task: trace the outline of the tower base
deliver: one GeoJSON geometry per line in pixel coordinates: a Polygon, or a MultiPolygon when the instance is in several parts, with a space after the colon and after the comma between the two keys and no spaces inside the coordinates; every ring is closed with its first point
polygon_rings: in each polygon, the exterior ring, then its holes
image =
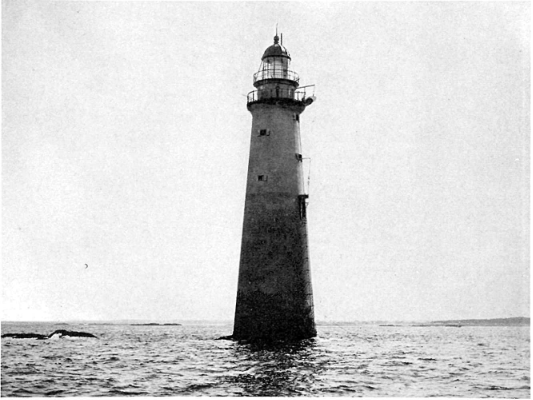
{"type": "Polygon", "coordinates": [[[304,311],[305,310],[296,310],[286,304],[281,304],[279,296],[266,294],[259,291],[255,291],[245,296],[239,291],[237,301],[240,309],[238,311],[232,338],[236,340],[261,341],[275,341],[279,340],[290,341],[306,339],[317,336],[312,308],[304,311]]]}

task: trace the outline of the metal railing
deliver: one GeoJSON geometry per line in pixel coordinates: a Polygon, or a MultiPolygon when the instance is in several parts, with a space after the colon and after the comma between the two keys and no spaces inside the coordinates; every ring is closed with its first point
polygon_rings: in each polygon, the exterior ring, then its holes
{"type": "Polygon", "coordinates": [[[295,89],[288,89],[280,88],[257,90],[251,91],[247,96],[247,103],[250,103],[262,100],[271,99],[289,99],[298,101],[305,102],[306,99],[314,96],[315,89],[315,85],[309,85],[295,89]]]}
{"type": "Polygon", "coordinates": [[[258,81],[269,79],[285,79],[299,83],[299,77],[297,73],[293,71],[286,69],[265,69],[261,70],[254,74],[253,79],[254,85],[258,81]]]}

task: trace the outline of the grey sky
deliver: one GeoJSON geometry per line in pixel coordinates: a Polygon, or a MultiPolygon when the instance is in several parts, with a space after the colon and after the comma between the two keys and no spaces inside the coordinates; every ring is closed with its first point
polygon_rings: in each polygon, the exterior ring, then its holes
{"type": "Polygon", "coordinates": [[[251,121],[244,95],[253,89],[252,78],[265,48],[271,44],[276,21],[303,84],[317,84],[317,101],[300,117],[304,156],[312,157],[309,218],[310,251],[317,320],[338,320],[482,318],[529,315],[529,263],[530,3],[437,3],[115,2],[33,2],[2,1],[3,36],[2,47],[3,132],[2,137],[3,230],[2,319],[232,319],[235,303],[251,121]]]}

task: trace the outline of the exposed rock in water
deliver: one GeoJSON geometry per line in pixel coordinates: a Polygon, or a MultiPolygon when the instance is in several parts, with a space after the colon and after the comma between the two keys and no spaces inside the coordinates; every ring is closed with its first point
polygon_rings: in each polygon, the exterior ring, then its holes
{"type": "Polygon", "coordinates": [[[30,339],[47,339],[48,337],[49,336],[40,334],[32,333],[7,333],[0,336],[3,338],[8,338],[25,339],[29,338],[30,339]]]}
{"type": "Polygon", "coordinates": [[[228,335],[230,336],[222,336],[214,340],[234,340],[232,335],[228,335]]]}
{"type": "Polygon", "coordinates": [[[47,336],[49,337],[49,338],[57,334],[61,337],[65,336],[74,337],[86,337],[97,338],[96,336],[90,333],[64,330],[57,330],[47,336]]]}
{"type": "Polygon", "coordinates": [[[37,339],[41,340],[48,339],[55,335],[59,335],[59,337],[67,336],[72,337],[86,337],[97,338],[96,336],[90,333],[64,330],[57,330],[52,333],[48,335],[39,334],[33,333],[7,333],[0,336],[3,338],[28,339],[37,339]]]}

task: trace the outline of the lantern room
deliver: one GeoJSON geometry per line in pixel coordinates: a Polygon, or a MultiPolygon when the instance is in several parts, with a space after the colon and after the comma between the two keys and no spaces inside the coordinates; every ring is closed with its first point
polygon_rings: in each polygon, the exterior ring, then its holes
{"type": "Polygon", "coordinates": [[[280,80],[280,83],[287,83],[295,87],[298,87],[299,79],[298,74],[290,70],[290,65],[291,57],[287,50],[283,45],[279,43],[279,38],[276,33],[274,39],[274,43],[266,49],[263,55],[259,71],[254,76],[254,86],[258,87],[265,83],[266,80],[280,80]]]}
{"type": "Polygon", "coordinates": [[[299,78],[298,74],[290,69],[291,56],[280,40],[276,32],[274,39],[274,43],[267,48],[262,57],[259,69],[253,76],[253,84],[258,89],[248,93],[247,98],[248,106],[259,102],[264,103],[289,102],[307,106],[314,101],[314,85],[299,86],[299,78]]]}

